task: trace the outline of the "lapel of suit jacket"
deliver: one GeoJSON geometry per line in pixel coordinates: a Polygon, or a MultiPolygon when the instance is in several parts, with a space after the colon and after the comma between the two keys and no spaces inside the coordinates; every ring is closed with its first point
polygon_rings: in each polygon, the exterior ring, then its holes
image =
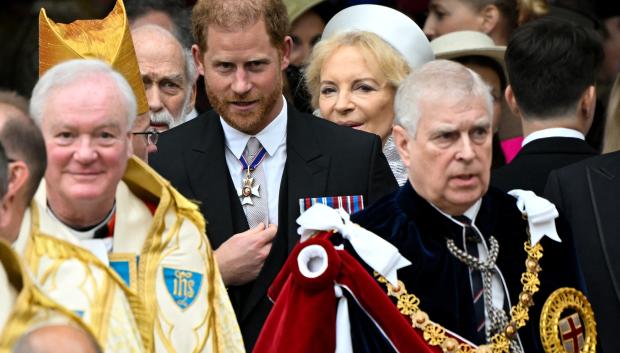
{"type": "Polygon", "coordinates": [[[620,256],[613,256],[620,253],[620,242],[617,235],[620,228],[620,218],[618,215],[618,200],[620,200],[620,162],[620,154],[616,153],[615,158],[607,159],[601,164],[588,166],[586,175],[594,212],[594,220],[598,235],[603,258],[612,281],[612,285],[616,298],[620,303],[620,278],[618,278],[618,270],[620,267],[620,256]]]}
{"type": "Polygon", "coordinates": [[[201,118],[206,120],[203,131],[199,132],[201,137],[193,139],[190,152],[184,156],[191,187],[197,199],[203,203],[201,207],[207,220],[207,233],[213,248],[216,249],[232,235],[248,228],[247,222],[239,201],[235,196],[235,192],[225,158],[225,142],[224,133],[218,116],[214,111],[201,118]],[[231,205],[228,208],[222,205],[231,205]]]}
{"type": "MultiPolygon", "coordinates": [[[[291,108],[289,112],[287,143],[287,160],[286,164],[287,172],[288,202],[288,252],[290,252],[299,239],[296,220],[300,214],[299,200],[304,198],[325,196],[327,189],[330,160],[329,155],[324,154],[316,134],[321,133],[320,131],[315,131],[313,124],[309,119],[320,119],[306,114],[302,114],[291,108]]],[[[338,146],[331,146],[332,149],[338,146]]]]}
{"type": "Polygon", "coordinates": [[[280,270],[287,256],[298,240],[296,219],[299,215],[299,198],[322,195],[326,191],[329,161],[329,156],[323,155],[312,125],[307,119],[313,119],[313,117],[307,117],[298,112],[288,103],[287,132],[287,158],[280,188],[281,194],[286,191],[287,195],[280,195],[278,232],[274,240],[270,254],[267,259],[261,272],[253,285],[241,315],[241,321],[246,317],[266,293],[273,280],[280,270]],[[288,201],[283,204],[284,200],[288,201]]]}

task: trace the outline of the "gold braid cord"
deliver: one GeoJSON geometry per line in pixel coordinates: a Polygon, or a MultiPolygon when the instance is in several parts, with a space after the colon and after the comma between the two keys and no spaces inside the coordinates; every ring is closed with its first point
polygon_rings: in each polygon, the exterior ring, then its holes
{"type": "Polygon", "coordinates": [[[420,300],[413,293],[408,293],[403,282],[399,280],[398,287],[394,287],[382,276],[377,273],[375,275],[379,282],[386,285],[388,295],[397,299],[396,305],[401,314],[411,319],[413,327],[421,331],[426,342],[432,346],[439,346],[445,353],[509,353],[510,341],[515,335],[518,329],[524,326],[529,318],[528,312],[533,303],[533,296],[539,289],[540,282],[537,275],[540,271],[539,261],[543,255],[543,248],[539,243],[532,247],[528,240],[523,246],[528,256],[525,262],[526,271],[521,275],[522,290],[517,304],[511,308],[510,313],[511,319],[502,332],[494,335],[488,344],[476,347],[458,341],[448,335],[442,326],[430,320],[428,314],[419,309],[420,300]]]}

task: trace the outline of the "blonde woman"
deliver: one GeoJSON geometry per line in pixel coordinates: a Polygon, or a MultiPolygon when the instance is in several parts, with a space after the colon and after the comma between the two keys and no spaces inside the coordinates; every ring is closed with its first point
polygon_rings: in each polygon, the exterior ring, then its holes
{"type": "Polygon", "coordinates": [[[311,103],[321,117],[336,123],[379,135],[384,145],[384,153],[400,186],[408,179],[391,139],[391,133],[394,116],[393,102],[396,91],[400,83],[413,68],[433,59],[433,55],[428,41],[418,26],[404,14],[386,7],[375,5],[359,5],[345,9],[334,16],[326,26],[322,40],[315,46],[305,73],[307,85],[312,97],[311,103]],[[408,36],[396,35],[409,32],[408,36]]]}

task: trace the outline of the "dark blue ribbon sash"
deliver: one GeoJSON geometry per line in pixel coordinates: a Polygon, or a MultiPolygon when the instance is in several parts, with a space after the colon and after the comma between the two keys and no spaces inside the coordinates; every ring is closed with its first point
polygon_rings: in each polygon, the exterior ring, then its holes
{"type": "Polygon", "coordinates": [[[249,165],[244,156],[242,154],[239,160],[242,165],[242,171],[246,171],[251,172],[255,170],[264,159],[266,154],[266,150],[263,146],[249,165]]]}

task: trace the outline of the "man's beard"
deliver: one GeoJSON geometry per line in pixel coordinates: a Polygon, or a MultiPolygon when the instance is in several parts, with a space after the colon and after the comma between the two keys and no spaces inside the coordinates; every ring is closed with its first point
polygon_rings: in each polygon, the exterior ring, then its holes
{"type": "Polygon", "coordinates": [[[183,108],[178,118],[174,118],[172,114],[164,107],[161,111],[157,112],[150,112],[150,120],[152,124],[164,124],[168,125],[168,128],[171,129],[176,126],[182,124],[185,120],[185,118],[189,113],[192,109],[190,103],[191,95],[189,91],[185,98],[183,108]]]}
{"type": "Polygon", "coordinates": [[[274,117],[269,116],[282,94],[282,75],[278,75],[278,83],[268,95],[262,95],[259,93],[255,96],[250,93],[243,95],[239,95],[232,93],[232,95],[227,97],[222,97],[215,94],[210,90],[207,82],[205,80],[205,88],[210,103],[215,111],[231,126],[237,130],[252,135],[258,133],[272,121],[274,117]],[[232,112],[230,105],[235,101],[257,101],[257,107],[250,112],[244,113],[232,112]]]}

